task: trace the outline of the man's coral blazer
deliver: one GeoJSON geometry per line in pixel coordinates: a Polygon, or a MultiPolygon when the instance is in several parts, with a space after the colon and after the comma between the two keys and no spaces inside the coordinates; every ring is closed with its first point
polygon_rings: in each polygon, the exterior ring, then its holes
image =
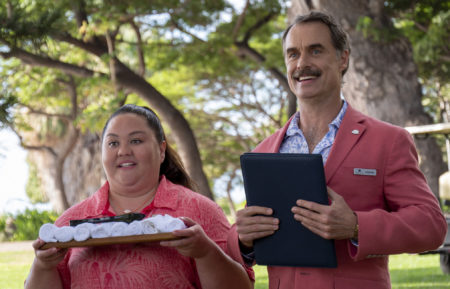
{"type": "MultiPolygon", "coordinates": [[[[364,115],[348,106],[347,110],[339,129],[325,166],[326,183],[329,187],[342,196],[358,217],[359,229],[359,245],[354,247],[349,240],[337,240],[335,244],[338,263],[338,267],[333,269],[323,268],[283,267],[268,266],[269,289],[293,289],[305,288],[312,289],[343,288],[384,289],[391,288],[388,266],[388,254],[413,253],[435,249],[441,245],[446,235],[447,225],[437,201],[418,166],[418,158],[412,137],[406,130],[364,115]],[[376,175],[355,174],[355,169],[367,169],[376,175]]],[[[257,146],[254,152],[277,153],[290,121],[287,124],[257,146]]],[[[233,257],[241,260],[236,230],[232,227],[228,245],[233,257]]]]}

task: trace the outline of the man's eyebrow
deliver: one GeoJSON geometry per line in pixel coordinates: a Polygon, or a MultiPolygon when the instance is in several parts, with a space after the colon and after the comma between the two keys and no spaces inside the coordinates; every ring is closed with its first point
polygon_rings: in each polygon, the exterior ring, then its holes
{"type": "Polygon", "coordinates": [[[293,47],[290,47],[286,49],[286,53],[288,53],[292,52],[297,51],[297,48],[293,47]]]}
{"type": "Polygon", "coordinates": [[[315,43],[308,46],[309,49],[321,48],[325,47],[321,44],[319,43],[315,43]]]}

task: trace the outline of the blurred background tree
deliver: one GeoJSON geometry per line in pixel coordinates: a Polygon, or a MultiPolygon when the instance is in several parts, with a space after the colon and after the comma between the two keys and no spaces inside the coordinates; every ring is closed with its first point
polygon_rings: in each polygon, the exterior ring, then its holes
{"type": "Polygon", "coordinates": [[[129,102],[151,106],[162,118],[169,137],[173,141],[189,172],[199,186],[201,193],[212,198],[210,187],[214,180],[223,177],[228,178],[227,192],[231,191],[237,181],[238,155],[249,149],[263,136],[276,129],[266,118],[276,110],[277,118],[283,115],[287,91],[279,88],[279,81],[286,82],[278,36],[284,28],[285,7],[283,1],[256,1],[238,9],[223,1],[154,1],[150,4],[138,1],[1,1],[0,54],[3,58],[1,73],[5,92],[18,100],[9,114],[15,121],[10,125],[21,139],[22,146],[32,152],[30,161],[39,164],[39,178],[57,211],[61,211],[93,192],[103,182],[98,150],[98,133],[109,114],[123,104],[129,102]],[[278,78],[267,85],[261,77],[274,72],[278,78]],[[263,112],[258,123],[251,119],[252,111],[263,112]],[[247,56],[253,45],[262,51],[252,54],[256,59],[247,56]],[[245,104],[249,108],[242,113],[236,107],[245,104]],[[238,128],[244,118],[248,126],[243,130],[238,128]],[[258,136],[252,132],[255,125],[259,130],[258,136]],[[233,141],[237,136],[241,139],[240,144],[233,141]],[[244,104],[252,101],[252,97],[259,102],[244,104]],[[236,99],[237,93],[244,98],[236,99]],[[271,125],[266,131],[264,125],[271,125]]]}
{"type": "MultiPolygon", "coordinates": [[[[32,173],[27,191],[37,193],[31,188],[39,185],[59,212],[94,192],[104,180],[99,151],[99,134],[107,117],[124,102],[151,106],[161,117],[170,141],[180,154],[189,172],[199,185],[201,193],[224,203],[232,216],[235,209],[231,191],[242,188],[240,172],[239,155],[252,149],[257,143],[280,127],[296,109],[295,96],[288,90],[280,39],[283,31],[296,14],[314,9],[325,10],[335,15],[350,35],[353,49],[350,70],[345,80],[344,93],[352,105],[371,115],[402,126],[441,121],[442,103],[436,99],[448,99],[448,1],[320,1],[247,0],[243,1],[170,0],[140,1],[105,0],[101,1],[0,0],[0,71],[1,77],[0,122],[14,130],[29,153],[29,160],[38,169],[32,173]]],[[[422,160],[429,166],[424,169],[435,193],[436,178],[444,168],[439,148],[427,139],[425,144],[418,144],[422,160]]]]}

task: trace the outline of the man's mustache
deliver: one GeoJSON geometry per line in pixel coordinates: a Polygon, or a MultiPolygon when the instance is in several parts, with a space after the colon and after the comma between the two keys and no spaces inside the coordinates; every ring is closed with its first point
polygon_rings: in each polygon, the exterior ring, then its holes
{"type": "Polygon", "coordinates": [[[303,69],[299,69],[293,72],[295,73],[292,74],[292,78],[296,78],[297,79],[301,77],[308,76],[313,76],[317,77],[321,75],[321,71],[320,70],[316,70],[309,68],[305,68],[303,69]]]}

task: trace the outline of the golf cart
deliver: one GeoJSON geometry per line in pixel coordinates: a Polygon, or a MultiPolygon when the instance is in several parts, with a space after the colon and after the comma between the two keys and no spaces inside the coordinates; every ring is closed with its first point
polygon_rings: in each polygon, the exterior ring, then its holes
{"type": "MultiPolygon", "coordinates": [[[[404,128],[409,132],[415,137],[419,138],[423,138],[428,136],[432,134],[443,134],[446,139],[446,147],[448,163],[449,167],[447,172],[441,175],[439,179],[439,185],[440,197],[443,202],[444,206],[450,206],[450,123],[441,123],[437,124],[409,127],[404,128]]],[[[445,214],[448,228],[446,237],[443,244],[437,249],[433,251],[429,251],[421,254],[440,254],[440,265],[441,269],[444,274],[450,274],[450,214],[445,214]]]]}

